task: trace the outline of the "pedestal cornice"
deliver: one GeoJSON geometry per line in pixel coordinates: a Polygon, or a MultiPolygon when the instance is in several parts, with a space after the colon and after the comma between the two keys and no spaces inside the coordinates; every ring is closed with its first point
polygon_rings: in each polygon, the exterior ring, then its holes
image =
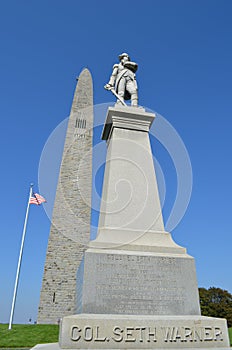
{"type": "Polygon", "coordinates": [[[127,107],[121,106],[123,107],[109,107],[107,116],[103,130],[102,135],[102,140],[108,140],[112,132],[115,127],[119,128],[139,131],[148,132],[155,118],[155,114],[146,112],[144,108],[131,107],[127,107]]]}

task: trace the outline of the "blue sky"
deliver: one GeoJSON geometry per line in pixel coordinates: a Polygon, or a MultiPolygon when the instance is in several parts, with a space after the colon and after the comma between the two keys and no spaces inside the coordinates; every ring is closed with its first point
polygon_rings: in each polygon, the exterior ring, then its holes
{"type": "MultiPolygon", "coordinates": [[[[94,104],[112,102],[113,98],[103,87],[110,75],[112,64],[116,62],[118,54],[126,50],[139,65],[137,77],[140,90],[139,94],[140,104],[158,112],[170,122],[182,139],[188,151],[193,170],[193,193],[187,212],[181,222],[172,233],[176,242],[186,247],[190,255],[195,257],[199,287],[217,286],[232,292],[231,263],[231,246],[232,242],[231,221],[232,174],[231,155],[232,104],[231,100],[232,86],[232,48],[231,44],[232,30],[232,2],[228,0],[137,0],[118,3],[112,1],[40,0],[9,0],[0,2],[0,43],[1,47],[0,64],[1,166],[1,211],[0,230],[1,234],[0,257],[0,322],[8,323],[20,242],[30,181],[34,182],[37,191],[39,160],[45,143],[51,133],[69,114],[75,83],[75,78],[85,66],[92,72],[94,84],[94,104]]],[[[24,323],[30,318],[36,319],[50,223],[42,207],[32,206],[30,212],[14,321],[24,323]]],[[[171,205],[175,197],[176,183],[175,176],[170,181],[169,165],[163,148],[157,143],[157,157],[167,176],[168,190],[164,218],[168,217],[171,205]]]]}

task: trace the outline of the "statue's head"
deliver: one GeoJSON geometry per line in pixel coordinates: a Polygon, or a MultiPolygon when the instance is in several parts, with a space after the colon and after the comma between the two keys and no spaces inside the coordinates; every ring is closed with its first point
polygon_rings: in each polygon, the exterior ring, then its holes
{"type": "Polygon", "coordinates": [[[122,63],[123,60],[123,62],[130,61],[130,58],[128,54],[127,53],[123,53],[119,55],[119,59],[122,63]]]}

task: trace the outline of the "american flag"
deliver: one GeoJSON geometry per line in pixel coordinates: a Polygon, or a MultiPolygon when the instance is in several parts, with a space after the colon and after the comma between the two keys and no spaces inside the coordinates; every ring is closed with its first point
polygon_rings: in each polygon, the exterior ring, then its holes
{"type": "Polygon", "coordinates": [[[39,194],[37,193],[33,193],[33,194],[30,198],[29,203],[32,204],[40,205],[41,204],[44,202],[46,202],[46,199],[39,194]]]}

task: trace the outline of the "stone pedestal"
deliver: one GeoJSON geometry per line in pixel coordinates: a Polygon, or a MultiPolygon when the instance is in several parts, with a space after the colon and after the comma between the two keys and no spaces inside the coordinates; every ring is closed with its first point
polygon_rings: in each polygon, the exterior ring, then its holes
{"type": "Polygon", "coordinates": [[[70,349],[162,349],[182,349],[225,348],[229,346],[227,329],[225,325],[225,320],[199,316],[149,316],[133,315],[135,316],[113,315],[82,314],[66,317],[62,326],[60,344],[61,348],[70,349]]]}
{"type": "Polygon", "coordinates": [[[91,248],[86,251],[84,259],[78,273],[78,288],[77,313],[144,315],[200,315],[199,300],[194,259],[186,254],[186,249],[177,245],[172,239],[170,234],[164,230],[163,221],[148,131],[155,117],[153,113],[148,113],[139,108],[109,108],[107,117],[102,136],[107,142],[107,155],[97,239],[89,243],[91,248]]]}
{"type": "Polygon", "coordinates": [[[166,254],[147,252],[135,252],[123,250],[116,250],[88,249],[85,253],[85,257],[79,270],[77,279],[80,283],[77,291],[78,299],[76,313],[107,314],[136,315],[200,315],[199,298],[195,270],[194,259],[186,254],[166,254]]]}
{"type": "Polygon", "coordinates": [[[77,315],[64,317],[61,324],[59,345],[61,349],[184,349],[208,349],[212,348],[229,349],[229,343],[226,320],[200,316],[200,308],[194,259],[186,253],[186,249],[176,244],[169,233],[165,232],[163,222],[155,173],[148,132],[155,117],[153,113],[146,113],[144,109],[129,107],[109,108],[102,138],[106,140],[108,147],[98,232],[97,238],[90,243],[77,274],[77,315]]]}
{"type": "Polygon", "coordinates": [[[101,203],[101,207],[96,244],[102,243],[119,244],[131,243],[138,238],[136,234],[137,232],[145,238],[145,234],[150,231],[157,232],[163,232],[164,228],[157,184],[148,132],[155,117],[153,113],[147,113],[144,109],[129,107],[109,108],[107,117],[102,136],[107,141],[107,154],[101,203]],[[112,229],[117,229],[121,232],[109,231],[112,229]],[[124,234],[123,230],[127,230],[124,234]]]}

